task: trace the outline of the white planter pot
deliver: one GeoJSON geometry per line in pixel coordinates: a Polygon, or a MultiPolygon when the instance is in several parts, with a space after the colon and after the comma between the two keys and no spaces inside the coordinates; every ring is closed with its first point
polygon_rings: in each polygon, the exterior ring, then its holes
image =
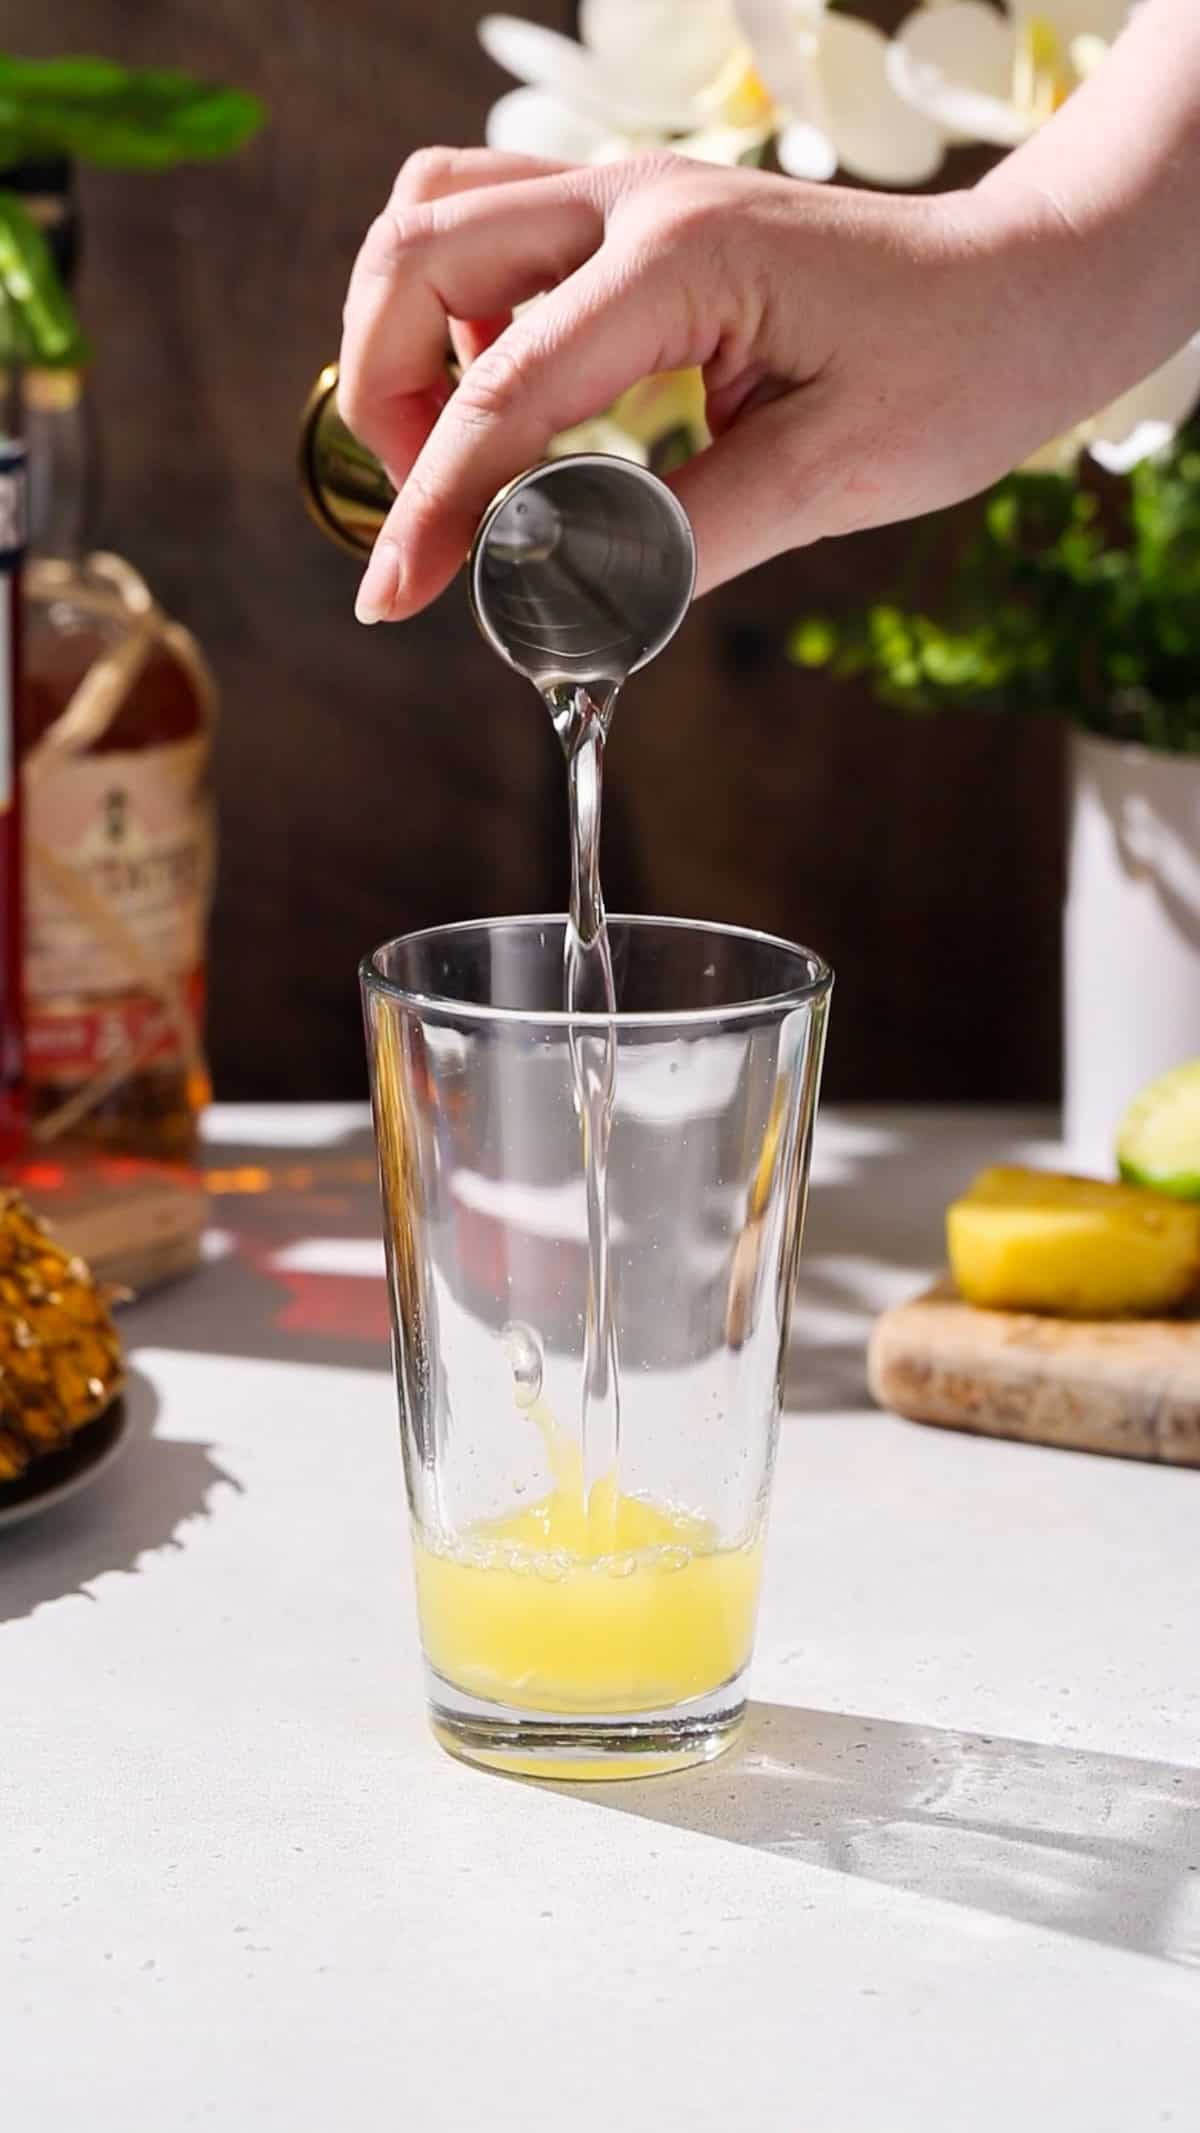
{"type": "Polygon", "coordinates": [[[1164,754],[1075,732],[1072,737],[1070,829],[1064,935],[1065,1082],[1064,1139],[1072,1164],[1099,1174],[1112,1174],[1114,1133],[1124,1107],[1147,1081],[1200,1054],[1200,759],[1164,754]]]}

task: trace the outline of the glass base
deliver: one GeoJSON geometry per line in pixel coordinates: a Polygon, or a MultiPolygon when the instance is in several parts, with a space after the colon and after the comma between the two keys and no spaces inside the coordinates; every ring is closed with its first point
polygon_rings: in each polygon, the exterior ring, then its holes
{"type": "Polygon", "coordinates": [[[633,1780],[677,1772],[712,1761],[737,1743],[745,1717],[744,1675],[683,1707],[628,1716],[530,1713],[473,1698],[435,1674],[430,1679],[430,1721],[439,1745],[461,1760],[515,1776],[573,1782],[633,1780]]]}

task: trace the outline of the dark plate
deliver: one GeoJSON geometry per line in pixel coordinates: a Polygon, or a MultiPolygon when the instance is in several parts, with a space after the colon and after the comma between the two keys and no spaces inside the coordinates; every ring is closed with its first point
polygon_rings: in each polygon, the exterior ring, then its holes
{"type": "Polygon", "coordinates": [[[124,1400],[119,1396],[98,1418],[75,1434],[68,1445],[39,1459],[17,1480],[0,1485],[0,1527],[18,1522],[60,1502],[98,1477],[122,1449],[129,1427],[124,1400]]]}

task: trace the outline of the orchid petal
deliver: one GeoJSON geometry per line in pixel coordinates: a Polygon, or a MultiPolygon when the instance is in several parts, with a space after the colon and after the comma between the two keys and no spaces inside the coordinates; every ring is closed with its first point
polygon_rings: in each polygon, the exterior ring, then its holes
{"type": "Polygon", "coordinates": [[[1054,31],[1065,50],[1078,38],[1094,35],[1111,44],[1120,33],[1130,12],[1130,0],[1009,0],[1009,12],[1018,19],[1036,19],[1054,31]]]}
{"type": "Polygon", "coordinates": [[[1035,131],[1037,120],[1016,109],[1011,93],[1017,46],[1015,28],[982,0],[950,0],[950,4],[920,8],[906,19],[889,48],[887,66],[891,85],[902,99],[949,133],[1007,148],[1017,145],[1035,131]]]}
{"type": "Polygon", "coordinates": [[[745,39],[750,46],[760,76],[777,102],[803,118],[812,118],[810,76],[820,37],[825,27],[824,0],[805,0],[789,5],[786,0],[737,0],[736,13],[745,39]]]}
{"type": "Polygon", "coordinates": [[[1080,81],[1088,79],[1105,60],[1111,48],[1106,40],[1098,35],[1084,34],[1072,40],[1069,49],[1069,56],[1072,69],[1080,81]]]}
{"type": "Polygon", "coordinates": [[[598,164],[602,164],[623,161],[662,146],[662,140],[659,134],[632,133],[620,134],[614,133],[608,137],[603,147],[597,151],[591,160],[598,164]]]}
{"type": "Polygon", "coordinates": [[[875,27],[852,17],[830,13],[823,24],[817,65],[831,137],[841,166],[857,177],[876,183],[900,186],[922,183],[938,171],[944,155],[944,136],[938,127],[894,93],[887,72],[888,41],[875,27]]]}
{"type": "Polygon", "coordinates": [[[1200,398],[1200,336],[1196,337],[1169,359],[1167,363],[1093,417],[1088,425],[1088,448],[1095,459],[1110,473],[1127,474],[1140,460],[1167,447],[1200,398]]]}
{"type": "Polygon", "coordinates": [[[1071,475],[1087,442],[1086,431],[1082,427],[1060,434],[1028,456],[1021,464],[1021,471],[1071,475]]]}
{"type": "Polygon", "coordinates": [[[1087,448],[1091,456],[1111,475],[1126,475],[1145,459],[1161,454],[1169,448],[1176,434],[1174,424],[1156,419],[1148,419],[1137,424],[1119,444],[1109,444],[1100,439],[1088,438],[1087,448]]]}
{"type": "Polygon", "coordinates": [[[775,154],[781,170],[790,176],[814,182],[825,182],[833,178],[838,168],[838,153],[828,135],[817,126],[801,121],[794,121],[785,126],[776,140],[775,154]]]}
{"type": "Polygon", "coordinates": [[[614,137],[610,129],[540,89],[522,87],[503,95],[492,107],[488,115],[485,137],[488,146],[496,150],[543,157],[551,161],[582,164],[601,159],[614,137]]]}
{"type": "Polygon", "coordinates": [[[670,144],[673,152],[693,160],[729,167],[760,161],[771,136],[770,127],[742,128],[725,125],[713,125],[674,139],[670,144]]]}
{"type": "Polygon", "coordinates": [[[478,24],[478,39],[487,55],[508,73],[532,86],[548,86],[568,93],[581,81],[585,82],[590,71],[589,57],[575,40],[519,17],[502,14],[486,14],[478,24]]]}
{"type": "Polygon", "coordinates": [[[812,182],[825,182],[836,174],[838,158],[830,137],[829,119],[818,68],[819,34],[825,21],[824,0],[765,0],[738,0],[737,13],[747,36],[751,39],[755,65],[784,118],[775,145],[776,160],[784,174],[812,182]]]}
{"type": "Polygon", "coordinates": [[[730,0],[581,0],[579,15],[580,36],[588,50],[613,75],[632,72],[640,94],[650,93],[672,102],[697,100],[730,63],[743,43],[730,0]]]}
{"type": "Polygon", "coordinates": [[[573,40],[515,16],[489,14],[480,21],[478,35],[485,51],[499,65],[526,85],[543,89],[602,124],[619,130],[671,132],[685,131],[694,118],[693,106],[682,93],[660,103],[650,94],[640,93],[640,82],[630,80],[629,69],[611,69],[573,40]]]}

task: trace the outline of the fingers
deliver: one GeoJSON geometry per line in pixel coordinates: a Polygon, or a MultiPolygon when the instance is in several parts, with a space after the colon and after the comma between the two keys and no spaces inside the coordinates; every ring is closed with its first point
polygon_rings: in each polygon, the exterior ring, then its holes
{"type": "MultiPolygon", "coordinates": [[[[404,166],[387,206],[371,227],[354,266],[346,302],[339,368],[339,410],[353,431],[381,457],[395,480],[402,479],[445,398],[444,358],[452,319],[466,322],[452,331],[461,360],[470,361],[506,325],[512,304],[545,283],[528,286],[530,276],[555,272],[564,221],[561,205],[555,229],[539,225],[534,244],[522,248],[514,242],[512,213],[506,219],[508,250],[492,250],[490,284],[507,292],[494,300],[475,299],[471,264],[471,232],[500,189],[511,188],[520,211],[521,187],[565,174],[561,167],[514,155],[437,149],[422,151],[404,166]],[[444,265],[449,263],[465,308],[456,313],[438,283],[444,265]]],[[[603,226],[594,212],[589,234],[597,242],[603,226]]]]}
{"type": "Polygon", "coordinates": [[[742,321],[729,293],[738,280],[713,238],[714,219],[689,167],[641,163],[576,170],[489,151],[435,151],[413,158],[361,249],[347,301],[339,402],[350,426],[383,458],[399,491],[360,587],[356,610],[363,621],[402,619],[433,600],[458,569],[489,501],[510,479],[543,457],[552,437],[608,408],[628,386],[659,372],[709,364],[712,450],[676,475],[675,486],[696,527],[702,590],[771,555],[835,529],[837,475],[821,439],[825,380],[784,386],[742,340],[742,321]],[[456,393],[447,393],[444,364],[448,336],[465,368],[456,393]],[[740,353],[732,376],[725,376],[732,348],[740,353]]]}
{"type": "Polygon", "coordinates": [[[339,406],[352,431],[380,455],[397,484],[406,477],[443,396],[448,320],[488,320],[565,279],[601,243],[604,227],[602,212],[585,194],[559,180],[527,180],[472,192],[379,220],[368,239],[349,301],[340,367],[339,406]]]}
{"type": "Polygon", "coordinates": [[[536,156],[481,147],[460,148],[430,147],[418,150],[408,158],[397,177],[392,199],[411,204],[420,204],[455,193],[519,179],[565,173],[573,165],[536,156]]]}
{"type": "MultiPolygon", "coordinates": [[[[419,205],[467,191],[533,178],[564,174],[571,166],[545,158],[484,148],[427,148],[410,156],[397,179],[392,202],[419,205]]],[[[485,320],[449,320],[450,341],[460,366],[465,367],[500,335],[511,316],[505,311],[485,320]]]]}
{"type": "Polygon", "coordinates": [[[359,591],[356,612],[363,621],[403,619],[434,599],[461,566],[480,518],[498,489],[543,456],[552,436],[600,412],[632,384],[657,372],[704,361],[710,351],[690,346],[697,307],[682,294],[679,276],[649,255],[639,261],[616,246],[601,251],[504,331],[494,345],[475,362],[442,410],[383,528],[359,591]]]}
{"type": "Polygon", "coordinates": [[[488,347],[492,345],[511,322],[511,313],[504,312],[488,319],[465,321],[449,321],[451,343],[460,368],[465,369],[488,347]]]}

